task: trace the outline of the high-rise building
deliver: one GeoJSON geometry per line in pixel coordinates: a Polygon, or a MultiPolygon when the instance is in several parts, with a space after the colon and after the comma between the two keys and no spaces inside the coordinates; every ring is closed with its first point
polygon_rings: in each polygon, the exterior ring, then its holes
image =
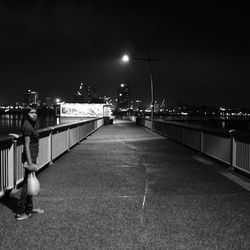
{"type": "Polygon", "coordinates": [[[29,90],[27,90],[24,94],[24,104],[25,106],[29,105],[38,104],[38,92],[29,90]]]}
{"type": "Polygon", "coordinates": [[[118,87],[118,99],[117,97],[118,101],[118,109],[122,110],[126,110],[129,109],[130,106],[129,101],[129,88],[128,84],[124,83],[121,83],[118,87]]]}
{"type": "Polygon", "coordinates": [[[96,87],[92,87],[85,85],[87,84],[80,83],[79,89],[77,91],[74,95],[74,102],[81,103],[90,103],[97,99],[98,99],[98,91],[96,87]]]}

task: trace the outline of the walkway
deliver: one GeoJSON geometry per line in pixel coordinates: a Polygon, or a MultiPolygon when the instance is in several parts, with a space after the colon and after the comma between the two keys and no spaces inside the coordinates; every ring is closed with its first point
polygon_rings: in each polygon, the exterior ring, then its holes
{"type": "Polygon", "coordinates": [[[226,169],[210,161],[193,151],[142,127],[137,127],[134,123],[126,121],[116,121],[113,125],[103,127],[62,156],[38,175],[41,183],[41,192],[35,199],[35,204],[46,210],[46,214],[33,216],[27,220],[19,222],[15,220],[13,211],[18,193],[14,193],[7,199],[0,200],[0,249],[32,249],[133,249],[167,249],[171,250],[180,249],[228,249],[250,249],[250,194],[248,190],[225,177],[223,173],[230,175],[226,169]]]}

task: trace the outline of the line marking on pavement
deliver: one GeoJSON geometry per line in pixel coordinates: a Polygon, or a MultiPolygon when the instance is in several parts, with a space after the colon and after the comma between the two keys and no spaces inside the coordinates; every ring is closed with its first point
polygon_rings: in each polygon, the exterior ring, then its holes
{"type": "Polygon", "coordinates": [[[127,146],[135,150],[137,149],[137,147],[130,145],[127,144],[127,146]]]}
{"type": "Polygon", "coordinates": [[[147,194],[148,190],[148,181],[146,178],[146,183],[144,195],[143,200],[142,206],[142,210],[144,210],[146,199],[147,194]]]}
{"type": "Polygon", "coordinates": [[[131,168],[140,167],[137,165],[116,165],[116,167],[127,168],[131,168]]]}
{"type": "Polygon", "coordinates": [[[124,196],[118,196],[118,198],[130,198],[130,196],[126,195],[122,195],[124,196]]]}
{"type": "Polygon", "coordinates": [[[141,168],[141,164],[137,163],[139,164],[135,163],[131,163],[130,165],[122,164],[109,164],[111,165],[106,168],[110,168],[108,167],[112,168],[114,168],[112,167],[117,168],[141,168]]]}
{"type": "Polygon", "coordinates": [[[142,204],[141,211],[140,220],[141,224],[144,224],[144,210],[146,202],[146,200],[148,192],[148,177],[146,167],[148,164],[147,165],[144,161],[144,163],[142,163],[142,165],[145,171],[145,176],[146,178],[145,183],[145,187],[143,199],[142,204]]]}

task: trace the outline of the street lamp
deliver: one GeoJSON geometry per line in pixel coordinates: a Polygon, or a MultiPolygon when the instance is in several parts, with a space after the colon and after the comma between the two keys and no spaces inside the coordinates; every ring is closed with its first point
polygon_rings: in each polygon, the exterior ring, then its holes
{"type": "MultiPolygon", "coordinates": [[[[154,89],[153,76],[152,65],[152,61],[161,60],[158,58],[151,58],[148,52],[148,56],[145,58],[133,58],[133,60],[142,61],[146,61],[148,62],[150,78],[151,96],[151,125],[151,129],[153,129],[154,113],[154,89]]],[[[124,55],[122,58],[122,61],[128,63],[130,59],[128,55],[124,55]]]]}
{"type": "Polygon", "coordinates": [[[129,56],[128,55],[124,55],[122,58],[122,61],[127,62],[129,61],[129,56]]]}

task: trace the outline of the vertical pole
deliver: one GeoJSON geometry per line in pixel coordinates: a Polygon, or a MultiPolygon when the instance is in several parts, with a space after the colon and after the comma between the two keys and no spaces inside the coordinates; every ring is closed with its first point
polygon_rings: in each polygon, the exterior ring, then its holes
{"type": "Polygon", "coordinates": [[[17,179],[17,172],[18,162],[17,158],[18,160],[17,149],[17,140],[13,140],[13,154],[14,158],[13,163],[13,175],[14,173],[13,178],[14,180],[13,181],[14,187],[16,187],[17,179]]]}
{"type": "Polygon", "coordinates": [[[148,44],[147,39],[146,41],[147,57],[147,59],[149,66],[150,79],[151,91],[151,130],[153,130],[154,116],[154,90],[153,77],[152,64],[151,62],[152,60],[150,56],[148,44]]]}
{"type": "Polygon", "coordinates": [[[67,129],[67,143],[68,143],[67,147],[69,148],[67,150],[69,153],[70,149],[70,125],[67,129]]]}
{"type": "Polygon", "coordinates": [[[152,68],[151,61],[149,58],[148,63],[149,61],[150,76],[151,92],[151,128],[153,131],[154,115],[154,88],[153,79],[152,68]]]}
{"type": "Polygon", "coordinates": [[[229,131],[230,137],[230,170],[233,171],[234,169],[234,167],[236,163],[236,146],[233,133],[235,130],[233,129],[229,131]]]}
{"type": "Polygon", "coordinates": [[[53,128],[50,132],[49,137],[49,147],[48,152],[49,150],[49,156],[50,160],[49,165],[53,165],[53,128]]]}
{"type": "Polygon", "coordinates": [[[203,130],[200,129],[200,153],[203,153],[204,149],[203,151],[204,141],[204,137],[203,130]]]}

